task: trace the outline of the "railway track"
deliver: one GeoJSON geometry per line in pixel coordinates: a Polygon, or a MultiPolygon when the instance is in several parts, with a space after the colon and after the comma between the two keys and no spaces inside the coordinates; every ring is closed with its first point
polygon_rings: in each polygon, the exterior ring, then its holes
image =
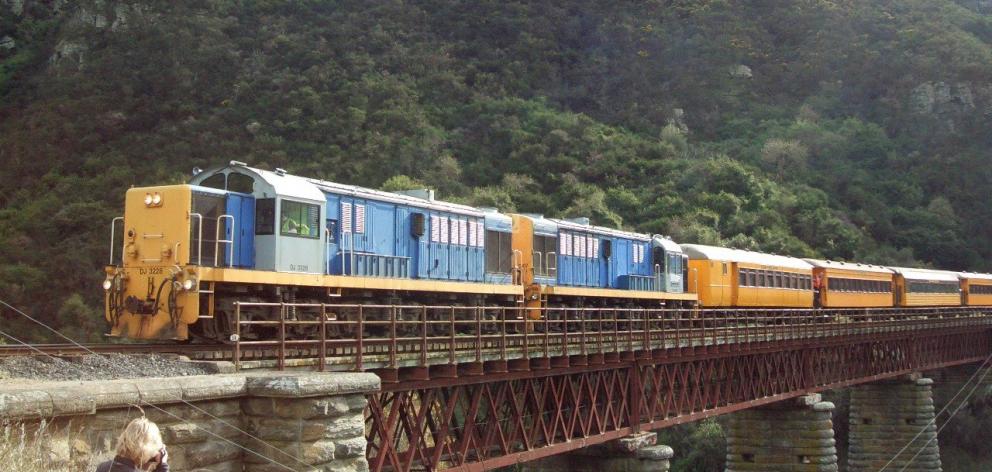
{"type": "Polygon", "coordinates": [[[623,353],[672,352],[683,353],[699,350],[729,350],[736,346],[761,346],[772,343],[873,335],[879,336],[941,328],[982,329],[992,325],[992,307],[939,309],[821,310],[713,310],[705,312],[688,312],[680,310],[637,310],[589,309],[577,314],[566,312],[536,320],[460,318],[452,308],[447,319],[363,319],[343,321],[328,318],[269,321],[239,320],[238,326],[241,333],[254,326],[276,326],[276,335],[259,339],[239,338],[231,344],[191,343],[128,343],[0,345],[0,357],[49,355],[64,358],[91,354],[178,354],[197,360],[234,361],[236,367],[252,369],[315,367],[320,370],[347,371],[396,371],[402,369],[440,369],[446,366],[468,365],[473,368],[529,363],[549,367],[553,358],[559,367],[601,357],[616,357],[623,353]],[[345,324],[353,330],[332,338],[325,334],[345,324]],[[286,334],[307,328],[310,334],[297,339],[286,334]]]}
{"type": "Polygon", "coordinates": [[[231,347],[223,345],[193,344],[123,344],[103,343],[76,345],[68,344],[33,344],[29,346],[19,345],[0,345],[0,358],[18,356],[47,355],[58,357],[77,356],[95,353],[100,354],[120,353],[125,354],[147,354],[154,353],[177,354],[192,354],[200,358],[202,354],[217,353],[225,353],[230,356],[231,347]]]}

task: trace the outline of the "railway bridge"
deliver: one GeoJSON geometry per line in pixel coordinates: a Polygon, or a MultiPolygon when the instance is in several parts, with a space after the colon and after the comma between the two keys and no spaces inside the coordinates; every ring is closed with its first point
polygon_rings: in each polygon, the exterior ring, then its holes
{"type": "Polygon", "coordinates": [[[249,350],[272,349],[279,353],[278,367],[293,366],[293,353],[314,352],[318,370],[372,371],[382,379],[381,391],[369,395],[366,416],[367,458],[372,471],[454,470],[481,471],[537,460],[592,446],[610,443],[613,450],[650,445],[651,430],[735,412],[728,424],[728,471],[825,471],[838,469],[830,412],[834,405],[819,400],[818,392],[853,387],[849,470],[940,470],[930,379],[920,376],[923,371],[986,361],[992,353],[992,308],[959,307],[919,309],[781,310],[547,309],[534,321],[524,309],[469,307],[298,305],[279,304],[282,321],[252,321],[242,314],[261,304],[240,304],[236,316],[238,327],[269,324],[274,340],[237,339],[234,348],[237,363],[249,350]],[[337,312],[359,313],[357,321],[337,321],[337,312]]]}

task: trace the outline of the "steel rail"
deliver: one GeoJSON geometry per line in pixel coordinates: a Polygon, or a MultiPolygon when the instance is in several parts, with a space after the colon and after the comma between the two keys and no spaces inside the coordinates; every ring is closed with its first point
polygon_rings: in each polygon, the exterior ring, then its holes
{"type": "Polygon", "coordinates": [[[143,344],[131,343],[127,344],[101,343],[78,345],[67,343],[63,344],[33,344],[29,346],[19,345],[0,345],[0,358],[17,356],[48,355],[59,357],[87,355],[93,352],[100,354],[145,354],[156,353],[177,354],[211,352],[229,352],[231,348],[225,345],[160,343],[156,344],[143,344]]]}

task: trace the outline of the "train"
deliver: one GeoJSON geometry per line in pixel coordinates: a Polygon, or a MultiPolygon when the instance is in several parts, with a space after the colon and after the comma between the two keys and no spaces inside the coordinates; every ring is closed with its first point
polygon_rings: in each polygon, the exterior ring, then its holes
{"type": "Polygon", "coordinates": [[[294,175],[282,169],[265,170],[233,160],[225,165],[197,172],[187,184],[130,188],[125,195],[124,214],[110,224],[110,256],[103,285],[108,336],[135,340],[230,341],[232,336],[265,337],[264,328],[241,327],[239,321],[295,316],[295,311],[276,309],[281,304],[332,304],[341,308],[329,316],[345,321],[358,316],[422,317],[416,306],[509,307],[522,318],[536,320],[561,308],[835,308],[976,305],[992,305],[992,275],[907,268],[807,259],[711,246],[677,243],[670,238],[593,225],[587,218],[559,219],[538,214],[506,213],[436,199],[432,189],[388,192],[294,175]],[[412,313],[388,314],[389,307],[404,306],[412,313]],[[253,302],[253,309],[237,309],[238,303],[253,302]]]}

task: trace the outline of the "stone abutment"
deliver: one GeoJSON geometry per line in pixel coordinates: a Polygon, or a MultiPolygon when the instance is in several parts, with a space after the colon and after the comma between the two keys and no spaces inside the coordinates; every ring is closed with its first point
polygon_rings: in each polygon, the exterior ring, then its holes
{"type": "Polygon", "coordinates": [[[379,390],[379,379],[375,375],[355,373],[253,373],[157,379],[150,378],[93,382],[42,383],[35,386],[0,386],[0,420],[10,428],[24,428],[27,438],[43,428],[46,452],[52,459],[52,464],[87,470],[112,457],[117,437],[129,421],[143,414],[159,425],[170,455],[171,470],[203,472],[334,471],[367,471],[364,410],[366,406],[365,395],[379,390]]]}

